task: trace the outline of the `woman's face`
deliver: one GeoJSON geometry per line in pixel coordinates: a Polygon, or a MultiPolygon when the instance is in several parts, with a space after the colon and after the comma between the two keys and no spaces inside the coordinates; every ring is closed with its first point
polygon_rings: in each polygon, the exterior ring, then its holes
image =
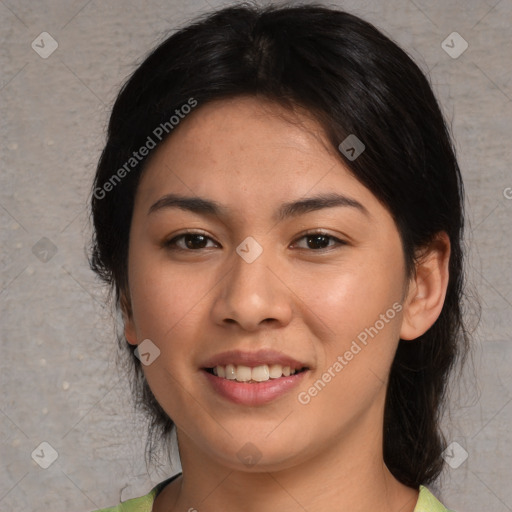
{"type": "Polygon", "coordinates": [[[318,125],[306,117],[296,117],[302,124],[283,119],[281,107],[251,98],[240,98],[200,105],[153,154],[137,190],[130,235],[129,258],[129,296],[133,315],[126,320],[126,337],[133,345],[149,339],[141,348],[145,376],[158,402],[177,425],[182,458],[194,453],[204,460],[244,470],[276,470],[290,467],[340,446],[360,451],[380,443],[387,378],[400,336],[405,272],[399,232],[391,216],[374,195],[348,172],[340,156],[328,148],[318,125]],[[170,198],[198,198],[218,205],[218,212],[198,202],[179,208],[170,198]],[[308,369],[286,377],[287,358],[308,369]],[[231,379],[212,374],[204,368],[220,365],[231,379]],[[330,195],[342,198],[325,204],[307,200],[330,195]],[[237,382],[248,378],[259,382],[237,382]]]}

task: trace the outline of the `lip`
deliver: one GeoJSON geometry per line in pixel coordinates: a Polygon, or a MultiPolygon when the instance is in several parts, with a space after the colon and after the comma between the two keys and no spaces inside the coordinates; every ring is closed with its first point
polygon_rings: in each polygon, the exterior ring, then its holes
{"type": "Polygon", "coordinates": [[[256,406],[266,404],[282,396],[298,385],[309,371],[309,369],[289,376],[256,383],[247,383],[231,380],[216,376],[203,369],[201,371],[215,392],[234,403],[240,405],[256,406]]]}
{"type": "Polygon", "coordinates": [[[266,364],[270,365],[275,364],[279,364],[283,366],[288,366],[292,369],[299,370],[305,367],[309,368],[309,364],[297,360],[281,352],[270,349],[262,349],[252,352],[237,350],[232,350],[223,352],[215,355],[204,362],[201,366],[202,369],[211,368],[218,366],[226,366],[227,364],[244,365],[252,368],[261,365],[266,364]]]}

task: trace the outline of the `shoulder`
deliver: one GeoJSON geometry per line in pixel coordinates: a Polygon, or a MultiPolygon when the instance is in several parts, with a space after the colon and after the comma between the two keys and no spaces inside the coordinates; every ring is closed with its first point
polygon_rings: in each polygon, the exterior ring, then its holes
{"type": "Polygon", "coordinates": [[[417,503],[415,508],[413,512],[452,512],[445,507],[429,490],[426,486],[421,485],[419,491],[420,491],[417,503]]]}
{"type": "Polygon", "coordinates": [[[99,509],[93,512],[151,512],[152,505],[154,500],[150,495],[151,493],[139,498],[133,498],[133,499],[124,501],[118,505],[111,507],[99,509]]]}
{"type": "Polygon", "coordinates": [[[93,512],[151,512],[153,503],[155,498],[152,490],[150,493],[144,496],[128,500],[123,502],[116,506],[100,509],[93,512]]]}
{"type": "Polygon", "coordinates": [[[153,504],[159,492],[161,492],[164,487],[180,474],[178,474],[164,481],[159,483],[147,494],[143,496],[127,500],[115,506],[101,509],[94,511],[95,512],[151,512],[153,504]]]}

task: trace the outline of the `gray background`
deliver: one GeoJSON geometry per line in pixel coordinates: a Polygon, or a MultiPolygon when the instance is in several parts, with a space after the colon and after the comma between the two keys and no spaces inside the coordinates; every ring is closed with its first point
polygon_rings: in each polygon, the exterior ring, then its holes
{"type": "MultiPolygon", "coordinates": [[[[90,232],[86,207],[92,175],[102,146],[109,109],[122,82],[154,44],[192,16],[229,3],[214,0],[126,1],[0,0],[0,54],[1,156],[0,197],[1,253],[0,304],[1,317],[0,472],[0,511],[88,511],[145,493],[155,484],[179,470],[162,465],[147,472],[143,461],[144,423],[130,411],[129,384],[115,367],[114,317],[104,305],[105,292],[88,268],[84,250],[90,232]],[[58,43],[58,49],[45,60],[30,45],[46,30],[58,43]],[[48,460],[49,448],[37,448],[44,440],[58,452],[58,457],[48,469],[41,468],[31,457],[48,460]]],[[[375,24],[411,54],[430,78],[453,130],[467,194],[470,293],[480,295],[483,316],[475,334],[472,362],[453,393],[451,415],[445,420],[449,440],[459,444],[450,455],[454,467],[467,450],[468,458],[456,469],[448,465],[435,490],[448,507],[465,512],[512,510],[512,372],[512,343],[509,327],[512,313],[511,246],[512,181],[510,136],[512,125],[512,0],[466,1],[391,0],[334,2],[375,24]],[[455,30],[469,43],[467,51],[453,59],[440,45],[455,30]]]]}

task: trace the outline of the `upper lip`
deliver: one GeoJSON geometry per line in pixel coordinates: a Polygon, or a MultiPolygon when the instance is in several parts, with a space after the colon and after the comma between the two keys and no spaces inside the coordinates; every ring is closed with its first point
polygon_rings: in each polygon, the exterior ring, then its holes
{"type": "Polygon", "coordinates": [[[250,367],[254,367],[266,364],[268,365],[277,364],[284,366],[289,366],[291,370],[295,369],[298,370],[308,366],[307,364],[299,361],[283,353],[270,349],[263,349],[253,352],[238,350],[233,350],[227,351],[217,354],[206,360],[202,366],[204,368],[213,368],[217,366],[226,366],[227,364],[240,365],[244,365],[250,367]]]}

